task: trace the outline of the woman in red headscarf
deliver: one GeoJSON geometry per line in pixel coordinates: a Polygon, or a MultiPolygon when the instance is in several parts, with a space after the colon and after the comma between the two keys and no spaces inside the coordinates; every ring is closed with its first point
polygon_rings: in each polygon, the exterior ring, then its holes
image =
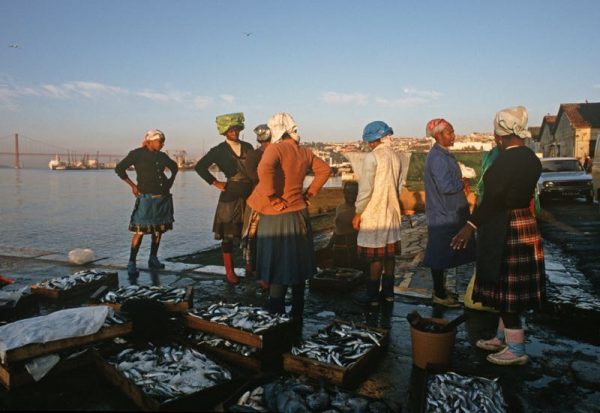
{"type": "Polygon", "coordinates": [[[448,291],[445,285],[445,270],[470,262],[475,260],[475,246],[472,242],[467,249],[454,250],[450,245],[452,238],[456,233],[466,222],[469,216],[469,206],[465,193],[465,185],[469,184],[462,177],[460,168],[454,156],[449,149],[454,144],[455,136],[453,126],[444,119],[433,119],[426,126],[427,135],[434,138],[436,142],[428,154],[426,159],[424,179],[426,198],[426,213],[428,224],[428,239],[423,264],[431,269],[434,287],[432,303],[450,307],[459,307],[456,293],[448,291]]]}

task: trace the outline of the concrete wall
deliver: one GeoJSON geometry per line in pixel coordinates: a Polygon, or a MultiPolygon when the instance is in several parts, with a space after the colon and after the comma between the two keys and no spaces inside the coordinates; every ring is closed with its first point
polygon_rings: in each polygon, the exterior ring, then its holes
{"type": "Polygon", "coordinates": [[[568,118],[567,114],[564,111],[556,122],[556,126],[554,136],[557,147],[555,153],[548,156],[574,156],[575,148],[575,136],[573,128],[568,118]]]}

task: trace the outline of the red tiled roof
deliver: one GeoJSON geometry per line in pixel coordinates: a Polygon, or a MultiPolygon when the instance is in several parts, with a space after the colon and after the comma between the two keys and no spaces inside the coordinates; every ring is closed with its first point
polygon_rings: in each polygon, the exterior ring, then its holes
{"type": "Polygon", "coordinates": [[[563,111],[568,118],[573,128],[585,128],[589,127],[596,128],[600,128],[600,102],[595,103],[579,103],[561,104],[557,116],[559,118],[563,111]]]}

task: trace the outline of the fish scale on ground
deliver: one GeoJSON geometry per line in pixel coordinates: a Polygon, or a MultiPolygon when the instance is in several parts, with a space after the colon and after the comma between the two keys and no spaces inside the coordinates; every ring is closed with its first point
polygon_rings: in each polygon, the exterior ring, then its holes
{"type": "Polygon", "coordinates": [[[129,379],[142,388],[145,393],[152,396],[169,400],[208,388],[232,379],[231,372],[210,359],[205,355],[192,349],[178,345],[168,346],[151,347],[144,350],[137,350],[130,348],[125,349],[115,356],[108,359],[109,363],[119,370],[129,379]]]}
{"type": "Polygon", "coordinates": [[[229,304],[220,302],[201,309],[194,309],[188,312],[190,315],[221,324],[258,334],[278,325],[289,322],[290,318],[284,315],[274,315],[259,307],[246,306],[235,303],[229,304]]]}

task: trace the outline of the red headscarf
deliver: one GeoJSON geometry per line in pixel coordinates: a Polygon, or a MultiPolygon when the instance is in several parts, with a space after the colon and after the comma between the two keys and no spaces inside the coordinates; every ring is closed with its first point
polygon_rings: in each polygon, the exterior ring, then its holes
{"type": "Polygon", "coordinates": [[[442,118],[438,118],[429,121],[426,126],[426,136],[435,138],[437,139],[439,133],[440,133],[447,127],[452,125],[449,122],[442,118]]]}

